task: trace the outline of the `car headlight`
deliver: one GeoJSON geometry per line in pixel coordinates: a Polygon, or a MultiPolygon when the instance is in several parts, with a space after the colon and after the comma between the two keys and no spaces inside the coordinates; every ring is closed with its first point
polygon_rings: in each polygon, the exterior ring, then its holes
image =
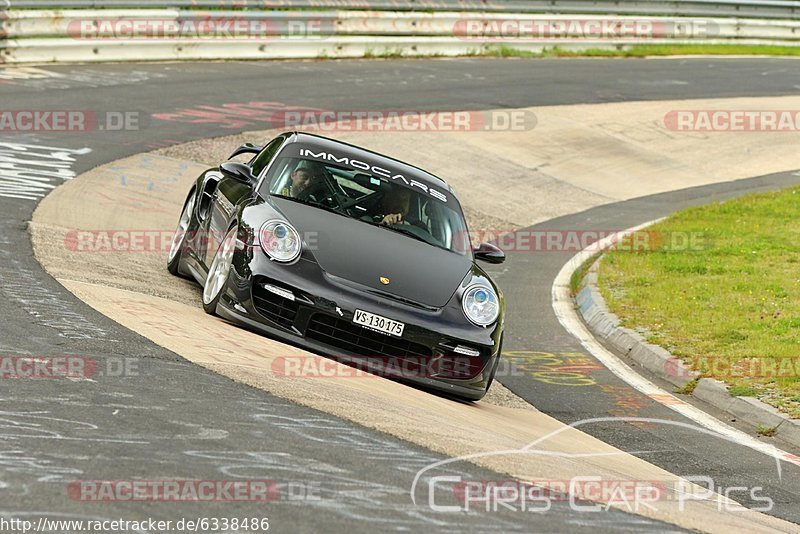
{"type": "Polygon", "coordinates": [[[487,286],[483,285],[475,285],[468,288],[464,293],[462,299],[462,307],[465,314],[468,319],[477,325],[482,326],[487,326],[493,323],[497,320],[500,309],[498,297],[494,290],[487,286]]]}
{"type": "Polygon", "coordinates": [[[265,253],[272,259],[281,262],[290,262],[296,259],[299,255],[301,251],[301,240],[297,230],[288,223],[281,220],[269,220],[262,226],[260,234],[260,244],[265,253]]]}

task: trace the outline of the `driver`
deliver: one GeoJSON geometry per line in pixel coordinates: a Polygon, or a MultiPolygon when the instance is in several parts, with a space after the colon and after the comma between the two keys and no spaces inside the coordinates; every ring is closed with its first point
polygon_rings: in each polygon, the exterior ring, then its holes
{"type": "Polygon", "coordinates": [[[393,184],[384,192],[380,205],[380,213],[373,218],[383,225],[391,225],[403,223],[410,207],[411,192],[408,188],[393,184]]]}
{"type": "Polygon", "coordinates": [[[291,185],[289,189],[289,196],[306,201],[318,202],[317,196],[324,192],[324,188],[322,182],[319,177],[319,173],[312,168],[308,167],[299,167],[291,173],[291,185]]]}

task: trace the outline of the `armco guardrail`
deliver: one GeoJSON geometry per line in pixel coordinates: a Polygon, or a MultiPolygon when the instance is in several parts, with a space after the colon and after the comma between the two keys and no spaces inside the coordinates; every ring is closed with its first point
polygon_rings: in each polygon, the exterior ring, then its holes
{"type": "MultiPolygon", "coordinates": [[[[373,55],[468,55],[481,53],[494,46],[503,45],[534,52],[557,46],[564,49],[620,48],[640,43],[727,43],[800,45],[800,22],[799,18],[767,19],[739,17],[709,17],[571,14],[541,14],[524,12],[316,10],[287,9],[277,10],[191,10],[176,8],[154,9],[43,9],[33,10],[11,9],[0,12],[0,63],[86,62],[101,61],[204,59],[265,59],[333,57],[361,57],[373,55]]],[[[759,2],[793,10],[799,2],[759,2]]],[[[649,2],[663,6],[703,3],[695,0],[688,2],[649,2]]],[[[281,5],[301,5],[300,0],[289,0],[281,5]]],[[[400,4],[404,2],[367,2],[380,5],[400,4]]],[[[491,3],[508,7],[515,2],[491,3]]],[[[81,5],[97,3],[80,0],[81,5]]],[[[595,1],[594,6],[608,3],[595,1]]],[[[744,7],[750,4],[729,4],[744,7]]],[[[440,4],[456,3],[448,0],[440,4]]]]}
{"type": "Polygon", "coordinates": [[[138,0],[0,0],[0,7],[5,6],[12,9],[38,9],[55,8],[74,9],[139,8],[290,9],[338,9],[408,11],[461,11],[567,14],[612,14],[698,16],[725,16],[767,18],[796,18],[800,13],[800,2],[791,0],[633,0],[629,1],[613,0],[542,0],[138,0]]]}

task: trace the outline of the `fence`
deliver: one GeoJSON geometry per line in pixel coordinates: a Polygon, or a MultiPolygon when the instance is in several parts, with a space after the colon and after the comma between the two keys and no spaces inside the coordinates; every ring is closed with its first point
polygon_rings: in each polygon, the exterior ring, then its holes
{"type": "Polygon", "coordinates": [[[389,0],[285,0],[277,2],[246,0],[141,0],[135,3],[121,0],[96,1],[90,0],[0,0],[7,8],[0,12],[0,63],[88,62],[101,61],[207,59],[256,59],[430,55],[477,55],[500,45],[535,52],[554,47],[570,50],[597,48],[622,48],[641,43],[664,44],[711,44],[800,45],[800,1],[677,1],[589,2],[554,0],[543,2],[452,0],[393,1],[389,0]],[[63,9],[45,9],[57,5],[63,9]]]}

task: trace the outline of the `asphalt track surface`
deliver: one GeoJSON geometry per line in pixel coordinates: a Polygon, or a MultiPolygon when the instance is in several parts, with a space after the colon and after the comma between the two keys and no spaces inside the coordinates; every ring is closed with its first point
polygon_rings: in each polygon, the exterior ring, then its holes
{"type": "MultiPolygon", "coordinates": [[[[4,302],[0,336],[1,355],[87,355],[113,367],[121,361],[134,361],[138,372],[123,377],[103,376],[91,382],[5,380],[0,391],[0,514],[6,517],[160,518],[203,517],[269,517],[273,531],[368,531],[388,529],[573,531],[580,527],[596,530],[669,530],[673,527],[624,513],[578,514],[559,504],[546,514],[511,512],[460,515],[443,514],[412,506],[407,493],[416,470],[442,457],[398,440],[235,383],[193,365],[116,324],[81,303],[41,270],[33,256],[26,228],[36,201],[0,198],[0,290],[4,302]],[[191,478],[215,480],[231,478],[275,479],[282,489],[280,502],[268,504],[86,503],[73,500],[66,494],[69,481],[191,478]],[[300,499],[304,491],[321,495],[319,499],[300,499]]],[[[168,113],[188,107],[266,101],[330,109],[487,109],[636,100],[788,95],[800,90],[800,75],[793,60],[772,59],[568,60],[502,61],[467,59],[449,60],[159,64],[43,67],[57,76],[24,80],[0,78],[0,100],[4,109],[89,109],[168,113]]],[[[582,430],[679,475],[708,475],[718,487],[759,486],[776,504],[771,514],[800,523],[800,469],[785,465],[780,480],[773,460],[743,447],[657,423],[649,425],[609,424],[580,426],[582,430]]],[[[550,305],[550,286],[569,253],[515,253],[495,273],[506,293],[526,295],[509,301],[506,350],[554,354],[586,353],[557,323],[550,305]]],[[[501,378],[504,384],[539,409],[567,423],[614,413],[675,421],[681,417],[628,388],[602,367],[587,373],[593,383],[586,386],[551,385],[526,375],[501,378]]],[[[7,135],[1,140],[92,151],[75,157],[76,174],[127,155],[180,142],[268,127],[256,120],[244,125],[222,121],[196,125],[151,119],[140,131],[7,135]]],[[[669,193],[602,207],[537,225],[546,229],[622,229],[690,205],[800,181],[788,174],[669,193]]],[[[465,464],[459,474],[469,479],[496,480],[502,476],[465,464]]]]}

